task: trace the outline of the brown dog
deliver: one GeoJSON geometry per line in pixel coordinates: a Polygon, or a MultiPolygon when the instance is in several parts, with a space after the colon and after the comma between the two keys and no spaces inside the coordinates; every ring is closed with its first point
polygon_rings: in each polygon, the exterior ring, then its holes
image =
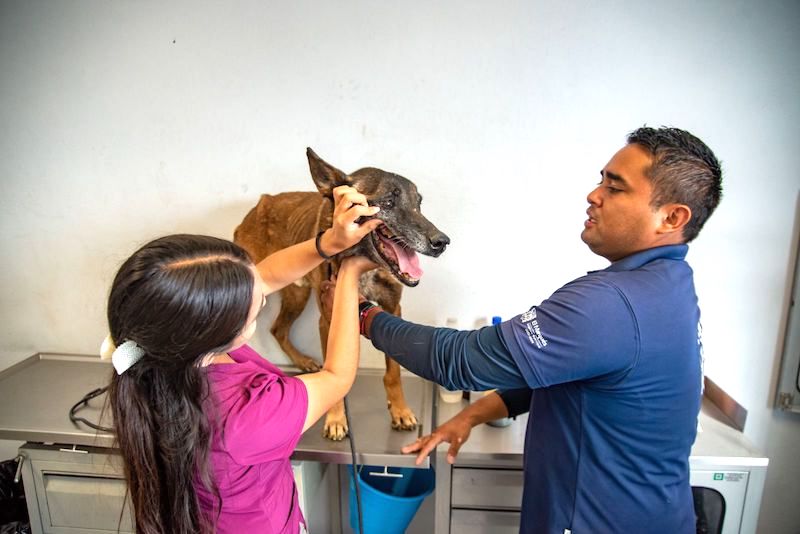
{"type": "MultiPolygon", "coordinates": [[[[317,290],[318,307],[320,283],[338,270],[340,258],[351,255],[365,255],[382,267],[362,275],[359,288],[365,297],[378,303],[384,310],[399,316],[402,285],[416,286],[422,273],[415,252],[437,257],[451,241],[420,213],[420,204],[422,199],[413,183],[401,176],[374,168],[363,168],[348,175],[328,164],[308,148],[307,153],[311,174],[318,192],[290,192],[273,195],[264,194],[234,232],[234,241],[245,249],[256,262],[276,251],[317,236],[318,232],[331,226],[333,210],[332,190],[339,185],[350,185],[366,196],[369,204],[380,206],[379,216],[384,224],[353,247],[326,262],[299,281],[281,290],[281,309],[270,330],[283,350],[302,371],[315,371],[320,368],[313,359],[299,351],[289,340],[290,327],[303,311],[313,289],[317,290]]],[[[408,431],[417,427],[416,417],[406,403],[401,385],[399,365],[386,354],[386,370],[384,380],[392,427],[408,431]]],[[[333,440],[342,440],[348,432],[342,401],[328,412],[322,434],[333,440]]],[[[319,328],[323,357],[326,350],[330,319],[324,313],[320,315],[319,328]]]]}

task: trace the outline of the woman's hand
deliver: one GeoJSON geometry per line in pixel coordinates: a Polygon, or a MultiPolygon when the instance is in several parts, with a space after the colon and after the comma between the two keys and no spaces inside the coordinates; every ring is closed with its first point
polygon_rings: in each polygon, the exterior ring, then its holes
{"type": "Polygon", "coordinates": [[[379,265],[374,262],[369,258],[365,256],[351,256],[344,259],[341,264],[341,269],[351,269],[361,274],[379,267],[379,265]]]}
{"type": "Polygon", "coordinates": [[[336,284],[336,278],[334,274],[331,279],[322,281],[319,288],[320,294],[320,301],[321,307],[320,311],[322,315],[330,320],[332,314],[334,297],[336,284]]]}
{"type": "Polygon", "coordinates": [[[333,217],[333,226],[324,233],[320,242],[320,247],[326,255],[333,256],[355,245],[365,236],[382,224],[379,218],[371,219],[359,225],[355,221],[361,217],[369,217],[375,215],[380,209],[376,206],[369,206],[365,196],[350,186],[340,186],[333,189],[334,210],[333,217]]]}
{"type": "MultiPolygon", "coordinates": [[[[333,309],[333,302],[337,280],[336,274],[331,279],[322,281],[319,290],[320,291],[321,311],[326,317],[330,317],[333,309]]],[[[366,257],[360,256],[351,256],[343,260],[340,269],[345,270],[354,270],[358,275],[378,267],[373,261],[366,257]]],[[[365,300],[364,296],[359,295],[359,302],[365,300]]]]}

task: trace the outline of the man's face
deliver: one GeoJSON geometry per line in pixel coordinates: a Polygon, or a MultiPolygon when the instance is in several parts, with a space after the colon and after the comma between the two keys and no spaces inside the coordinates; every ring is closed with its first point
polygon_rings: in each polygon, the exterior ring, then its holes
{"type": "Polygon", "coordinates": [[[585,222],[581,237],[593,252],[613,262],[635,253],[659,245],[657,229],[663,217],[659,210],[653,210],[650,204],[653,186],[645,174],[652,164],[652,156],[643,148],[636,144],[630,144],[621,149],[614,155],[601,172],[601,183],[586,197],[591,206],[586,210],[589,217],[585,222]]]}

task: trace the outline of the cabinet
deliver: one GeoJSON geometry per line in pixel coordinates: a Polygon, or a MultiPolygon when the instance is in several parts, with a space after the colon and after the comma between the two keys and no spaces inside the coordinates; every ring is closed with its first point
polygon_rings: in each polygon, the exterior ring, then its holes
{"type": "MultiPolygon", "coordinates": [[[[523,482],[522,460],[528,415],[522,415],[508,427],[502,428],[480,425],[472,429],[469,440],[461,447],[455,466],[446,462],[447,445],[440,446],[436,453],[435,534],[494,534],[517,533],[519,529],[523,482]]],[[[705,397],[698,421],[699,431],[689,459],[691,472],[690,483],[696,489],[708,490],[721,502],[717,531],[722,534],[747,534],[755,532],[768,463],[768,459],[750,445],[740,432],[731,427],[724,414],[705,397]]],[[[437,422],[445,422],[467,406],[465,402],[447,404],[437,397],[435,415],[437,422]]],[[[710,520],[714,507],[709,497],[698,515],[710,520]]]]}
{"type": "Polygon", "coordinates": [[[133,532],[131,508],[126,498],[126,488],[120,455],[111,450],[81,446],[70,447],[27,443],[20,448],[20,453],[24,458],[22,467],[32,531],[48,534],[133,532]]]}
{"type": "MultiPolygon", "coordinates": [[[[133,533],[133,513],[127,494],[121,458],[117,450],[97,447],[48,445],[35,443],[26,443],[18,451],[24,457],[22,468],[32,532],[47,534],[70,534],[133,533]]],[[[328,464],[292,461],[292,465],[300,499],[311,532],[327,532],[331,524],[338,523],[338,509],[331,508],[329,501],[338,484],[338,470],[329,468],[328,464]]]]}
{"type": "MultiPolygon", "coordinates": [[[[472,430],[470,438],[461,448],[455,465],[448,464],[446,460],[447,446],[441,446],[436,453],[436,479],[435,534],[517,534],[519,530],[523,483],[522,457],[527,419],[527,414],[517,418],[509,427],[502,428],[480,425],[472,430]]],[[[446,404],[437,398],[436,418],[438,422],[444,422],[465,407],[465,403],[446,404]]]]}
{"type": "Polygon", "coordinates": [[[523,476],[522,470],[516,469],[454,467],[452,471],[452,482],[450,531],[455,533],[478,534],[486,533],[499,534],[510,534],[519,532],[520,516],[520,504],[522,500],[523,476]]]}

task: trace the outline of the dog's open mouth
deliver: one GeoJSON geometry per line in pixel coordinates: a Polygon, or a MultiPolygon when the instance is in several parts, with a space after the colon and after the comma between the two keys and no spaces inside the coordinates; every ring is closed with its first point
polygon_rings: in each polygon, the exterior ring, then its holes
{"type": "Polygon", "coordinates": [[[392,234],[385,224],[372,233],[374,245],[379,254],[399,280],[405,284],[412,287],[418,284],[423,272],[419,265],[419,261],[416,252],[404,242],[402,238],[396,235],[392,234]]]}

